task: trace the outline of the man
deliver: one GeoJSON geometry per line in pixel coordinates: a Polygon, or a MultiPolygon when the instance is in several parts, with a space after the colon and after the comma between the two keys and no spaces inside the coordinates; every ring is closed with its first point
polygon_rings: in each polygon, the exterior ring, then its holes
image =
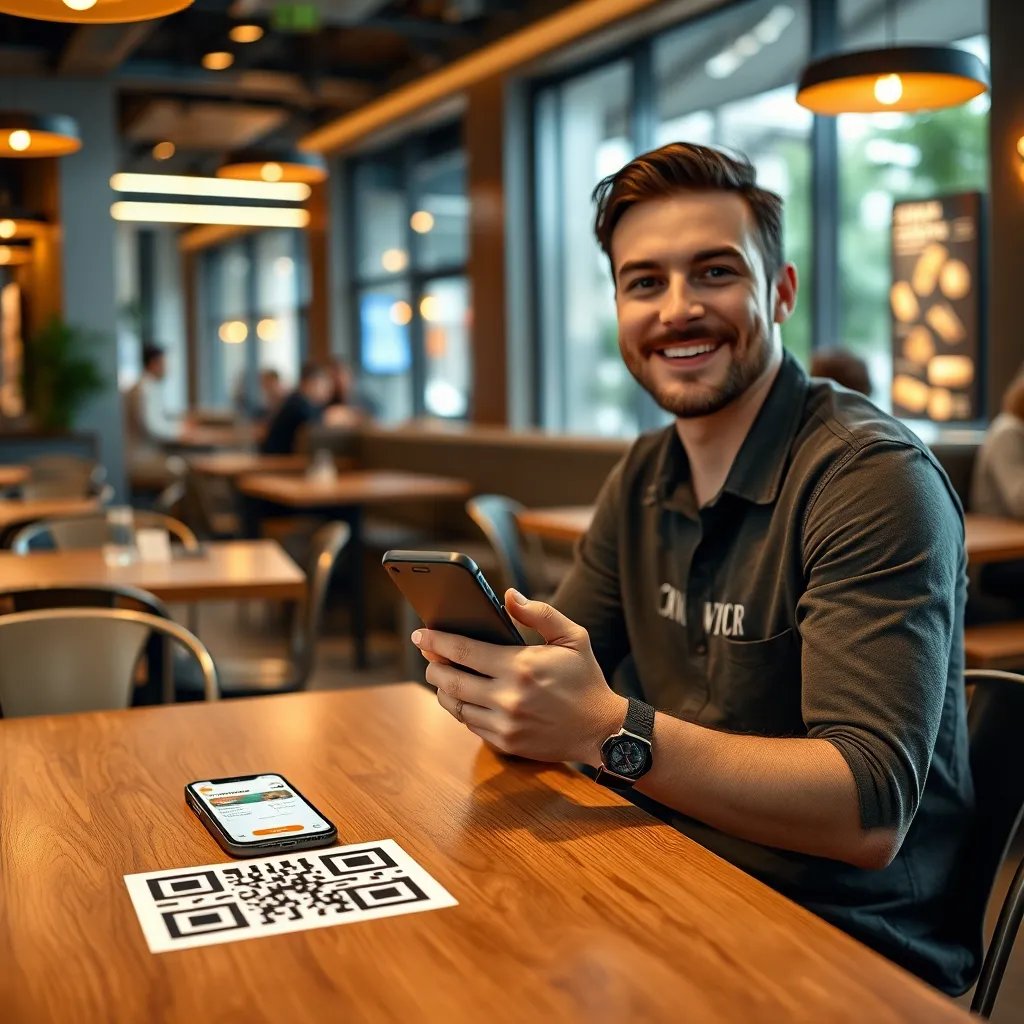
{"type": "Polygon", "coordinates": [[[299,450],[300,433],[321,419],[324,406],[330,396],[331,382],[329,376],[323,367],[314,363],[306,363],[301,368],[298,386],[281,404],[272,417],[260,449],[264,454],[288,454],[299,450]]]}
{"type": "Polygon", "coordinates": [[[166,354],[160,346],[146,343],[142,355],[143,371],[138,382],[124,393],[125,407],[126,447],[130,478],[134,488],[162,488],[174,478],[167,467],[167,458],[163,446],[179,441],[182,431],[182,423],[167,414],[163,396],[163,382],[166,375],[166,354]]]}
{"type": "Polygon", "coordinates": [[[506,649],[426,630],[415,634],[442,707],[501,750],[530,758],[581,762],[712,850],[948,991],[962,990],[977,966],[977,938],[950,934],[948,902],[973,801],[966,743],[961,630],[965,587],[962,515],[955,494],[937,462],[913,434],[861,397],[808,377],[781,347],[779,329],[796,307],[797,270],[782,257],[782,200],[755,185],[752,166],[704,147],[675,143],[636,159],[598,186],[596,233],[612,265],[622,358],[636,379],[676,421],[669,429],[639,439],[603,487],[592,526],[578,547],[574,567],[549,605],[508,591],[505,604],[513,618],[540,633],[547,645],[506,649]]]}

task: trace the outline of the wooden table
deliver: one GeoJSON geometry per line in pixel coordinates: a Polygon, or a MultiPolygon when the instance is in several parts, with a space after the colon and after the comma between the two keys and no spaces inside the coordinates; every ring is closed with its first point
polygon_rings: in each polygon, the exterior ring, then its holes
{"type": "Polygon", "coordinates": [[[0,490],[4,490],[18,486],[27,480],[31,472],[30,467],[23,465],[8,464],[10,465],[0,465],[0,490]]]}
{"type": "MultiPolygon", "coordinates": [[[[225,451],[190,457],[187,461],[193,470],[204,475],[232,480],[245,475],[257,473],[285,473],[292,474],[303,473],[309,465],[310,457],[305,454],[269,454],[225,451]]],[[[338,470],[349,470],[353,464],[353,459],[336,457],[334,461],[338,470]]]]}
{"type": "Polygon", "coordinates": [[[199,556],[178,554],[168,562],[138,562],[123,566],[107,566],[101,550],[95,549],[32,552],[26,556],[0,551],[0,579],[5,587],[70,586],[85,584],[113,584],[139,587],[168,602],[194,602],[207,600],[260,599],[294,601],[302,600],[305,592],[305,574],[275,540],[211,542],[204,544],[199,556]]]}
{"type": "Polygon", "coordinates": [[[499,760],[440,709],[428,689],[410,685],[120,711],[0,721],[0,803],[8,826],[0,831],[0,950],[0,1004],[10,1022],[267,1022],[322,1020],[368,1022],[653,1022],[842,1024],[862,1021],[966,1024],[974,1018],[905,972],[603,788],[562,766],[499,760]],[[155,955],[149,954],[122,879],[123,874],[228,861],[184,804],[181,789],[190,780],[260,771],[281,771],[338,825],[341,844],[392,838],[460,902],[455,908],[155,955]]]}
{"type": "Polygon", "coordinates": [[[966,544],[969,562],[973,565],[978,565],[996,562],[1024,559],[1024,522],[1013,519],[967,514],[965,518],[966,544]]]}
{"type": "Polygon", "coordinates": [[[22,525],[46,518],[57,517],[71,517],[95,512],[99,507],[99,497],[92,496],[84,498],[71,498],[27,500],[14,499],[0,501],[0,537],[22,525]]]}
{"type": "Polygon", "coordinates": [[[196,425],[187,427],[169,443],[171,447],[198,449],[238,449],[254,444],[262,437],[264,430],[263,426],[252,424],[238,425],[196,425]]]}
{"type": "MultiPolygon", "coordinates": [[[[351,610],[355,666],[361,669],[367,666],[366,639],[363,521],[364,508],[429,500],[464,500],[471,492],[471,484],[461,479],[415,473],[381,470],[366,470],[342,473],[332,480],[311,480],[303,476],[280,474],[253,474],[238,478],[235,486],[241,495],[281,507],[308,511],[347,521],[351,527],[349,568],[353,597],[351,610]]],[[[246,531],[252,533],[254,515],[251,511],[246,517],[250,521],[246,531]]]]}
{"type": "MultiPolygon", "coordinates": [[[[970,564],[976,565],[1024,558],[1024,522],[1012,519],[984,516],[968,513],[965,518],[966,549],[970,564]]],[[[593,518],[594,506],[589,505],[526,509],[517,516],[518,527],[525,533],[535,534],[543,539],[574,542],[587,530],[593,518]]]]}

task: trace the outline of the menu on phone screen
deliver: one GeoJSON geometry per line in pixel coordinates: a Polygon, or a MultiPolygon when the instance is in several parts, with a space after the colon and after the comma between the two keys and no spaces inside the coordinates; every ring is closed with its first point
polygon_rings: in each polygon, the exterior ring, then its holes
{"type": "Polygon", "coordinates": [[[278,775],[264,775],[240,782],[215,783],[211,781],[197,782],[192,788],[205,805],[207,811],[218,821],[233,840],[243,842],[266,840],[275,837],[299,836],[329,831],[330,824],[293,792],[285,781],[278,775]]]}

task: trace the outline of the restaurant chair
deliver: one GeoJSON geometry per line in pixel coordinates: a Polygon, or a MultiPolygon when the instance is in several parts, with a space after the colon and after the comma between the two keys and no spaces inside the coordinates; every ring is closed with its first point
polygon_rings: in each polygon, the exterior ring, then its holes
{"type": "MultiPolygon", "coordinates": [[[[106,512],[65,518],[46,518],[20,528],[11,539],[11,549],[18,554],[27,554],[36,546],[47,546],[36,543],[42,540],[48,540],[51,546],[59,550],[68,550],[100,547],[112,541],[106,512]]],[[[187,550],[198,550],[199,542],[194,532],[181,521],[159,512],[135,509],[132,517],[136,529],[165,529],[171,538],[187,550]]]]}
{"type": "Polygon", "coordinates": [[[520,503],[506,496],[495,494],[483,494],[468,500],[465,507],[468,515],[482,531],[494,550],[502,577],[502,589],[512,586],[528,597],[536,598],[545,596],[551,591],[543,577],[543,551],[536,537],[523,535],[518,528],[515,516],[525,508],[520,503]]]}
{"type": "Polygon", "coordinates": [[[172,621],[146,613],[122,609],[77,607],[29,611],[0,616],[0,716],[9,717],[128,708],[134,694],[135,668],[145,644],[154,634],[176,641],[189,651],[201,669],[205,699],[212,700],[218,698],[217,675],[213,660],[204,645],[184,627],[172,621]]]}
{"type": "Polygon", "coordinates": [[[217,658],[220,694],[225,697],[255,696],[291,692],[306,688],[315,669],[318,643],[331,576],[350,535],[348,523],[329,522],[318,529],[311,539],[309,557],[306,569],[306,593],[302,604],[293,618],[287,656],[247,658],[217,658]]]}
{"type": "MultiPolygon", "coordinates": [[[[980,948],[986,910],[996,879],[1021,822],[1024,801],[1024,675],[990,670],[969,670],[964,673],[966,685],[974,687],[968,707],[968,726],[970,761],[975,790],[976,806],[968,846],[957,882],[948,899],[956,917],[952,922],[958,936],[976,936],[980,948]]],[[[991,1014],[1024,911],[1024,864],[1021,860],[1000,910],[996,927],[985,954],[970,1010],[987,1019],[991,1014]]]]}
{"type": "Polygon", "coordinates": [[[26,500],[74,499],[98,495],[104,504],[113,497],[113,489],[106,482],[106,468],[94,459],[68,454],[54,454],[35,457],[29,461],[30,476],[21,486],[21,497],[26,500]]]}

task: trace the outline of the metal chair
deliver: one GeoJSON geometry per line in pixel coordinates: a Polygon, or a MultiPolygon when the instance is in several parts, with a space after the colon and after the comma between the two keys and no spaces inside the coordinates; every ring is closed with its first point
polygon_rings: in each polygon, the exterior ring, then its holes
{"type": "Polygon", "coordinates": [[[294,617],[287,656],[243,659],[217,659],[221,694],[225,697],[254,696],[290,692],[306,688],[315,668],[318,640],[331,576],[341,553],[350,538],[350,529],[347,523],[331,522],[319,528],[313,536],[307,568],[307,589],[301,612],[294,617]]]}
{"type": "MultiPolygon", "coordinates": [[[[11,549],[17,554],[28,554],[34,543],[48,536],[56,549],[76,549],[101,547],[110,541],[110,531],[105,512],[65,518],[49,518],[37,521],[21,528],[15,533],[11,541],[11,549]]],[[[163,529],[187,550],[198,550],[199,541],[191,529],[180,521],[162,513],[145,510],[134,510],[133,519],[136,528],[163,529]]]]}
{"type": "Polygon", "coordinates": [[[543,585],[543,551],[536,537],[521,535],[515,517],[525,506],[505,495],[485,494],[469,499],[466,504],[466,511],[481,530],[495,551],[505,587],[514,587],[528,597],[538,597],[547,590],[543,585]]]}
{"type": "Polygon", "coordinates": [[[27,500],[38,500],[72,498],[83,498],[97,493],[105,498],[113,493],[109,485],[105,484],[106,472],[105,467],[94,459],[70,454],[55,454],[36,457],[28,462],[31,469],[29,479],[21,485],[21,496],[27,500]]]}
{"type": "MultiPolygon", "coordinates": [[[[968,709],[968,727],[971,769],[976,793],[976,809],[969,843],[954,891],[950,892],[951,922],[958,935],[975,935],[977,948],[982,949],[982,932],[986,909],[997,876],[1024,813],[1024,675],[991,670],[969,670],[964,673],[966,684],[974,686],[968,709]]],[[[1022,859],[1001,909],[994,933],[985,954],[970,1008],[985,1019],[991,1015],[1003,976],[1024,912],[1024,863],[1022,859]]]]}
{"type": "Polygon", "coordinates": [[[202,670],[205,699],[212,700],[218,698],[217,675],[213,660],[203,644],[187,630],[175,622],[142,612],[105,608],[64,608],[20,612],[0,617],[0,712],[5,717],[127,708],[131,702],[135,667],[146,641],[155,634],[177,641],[190,652],[202,670]]]}

